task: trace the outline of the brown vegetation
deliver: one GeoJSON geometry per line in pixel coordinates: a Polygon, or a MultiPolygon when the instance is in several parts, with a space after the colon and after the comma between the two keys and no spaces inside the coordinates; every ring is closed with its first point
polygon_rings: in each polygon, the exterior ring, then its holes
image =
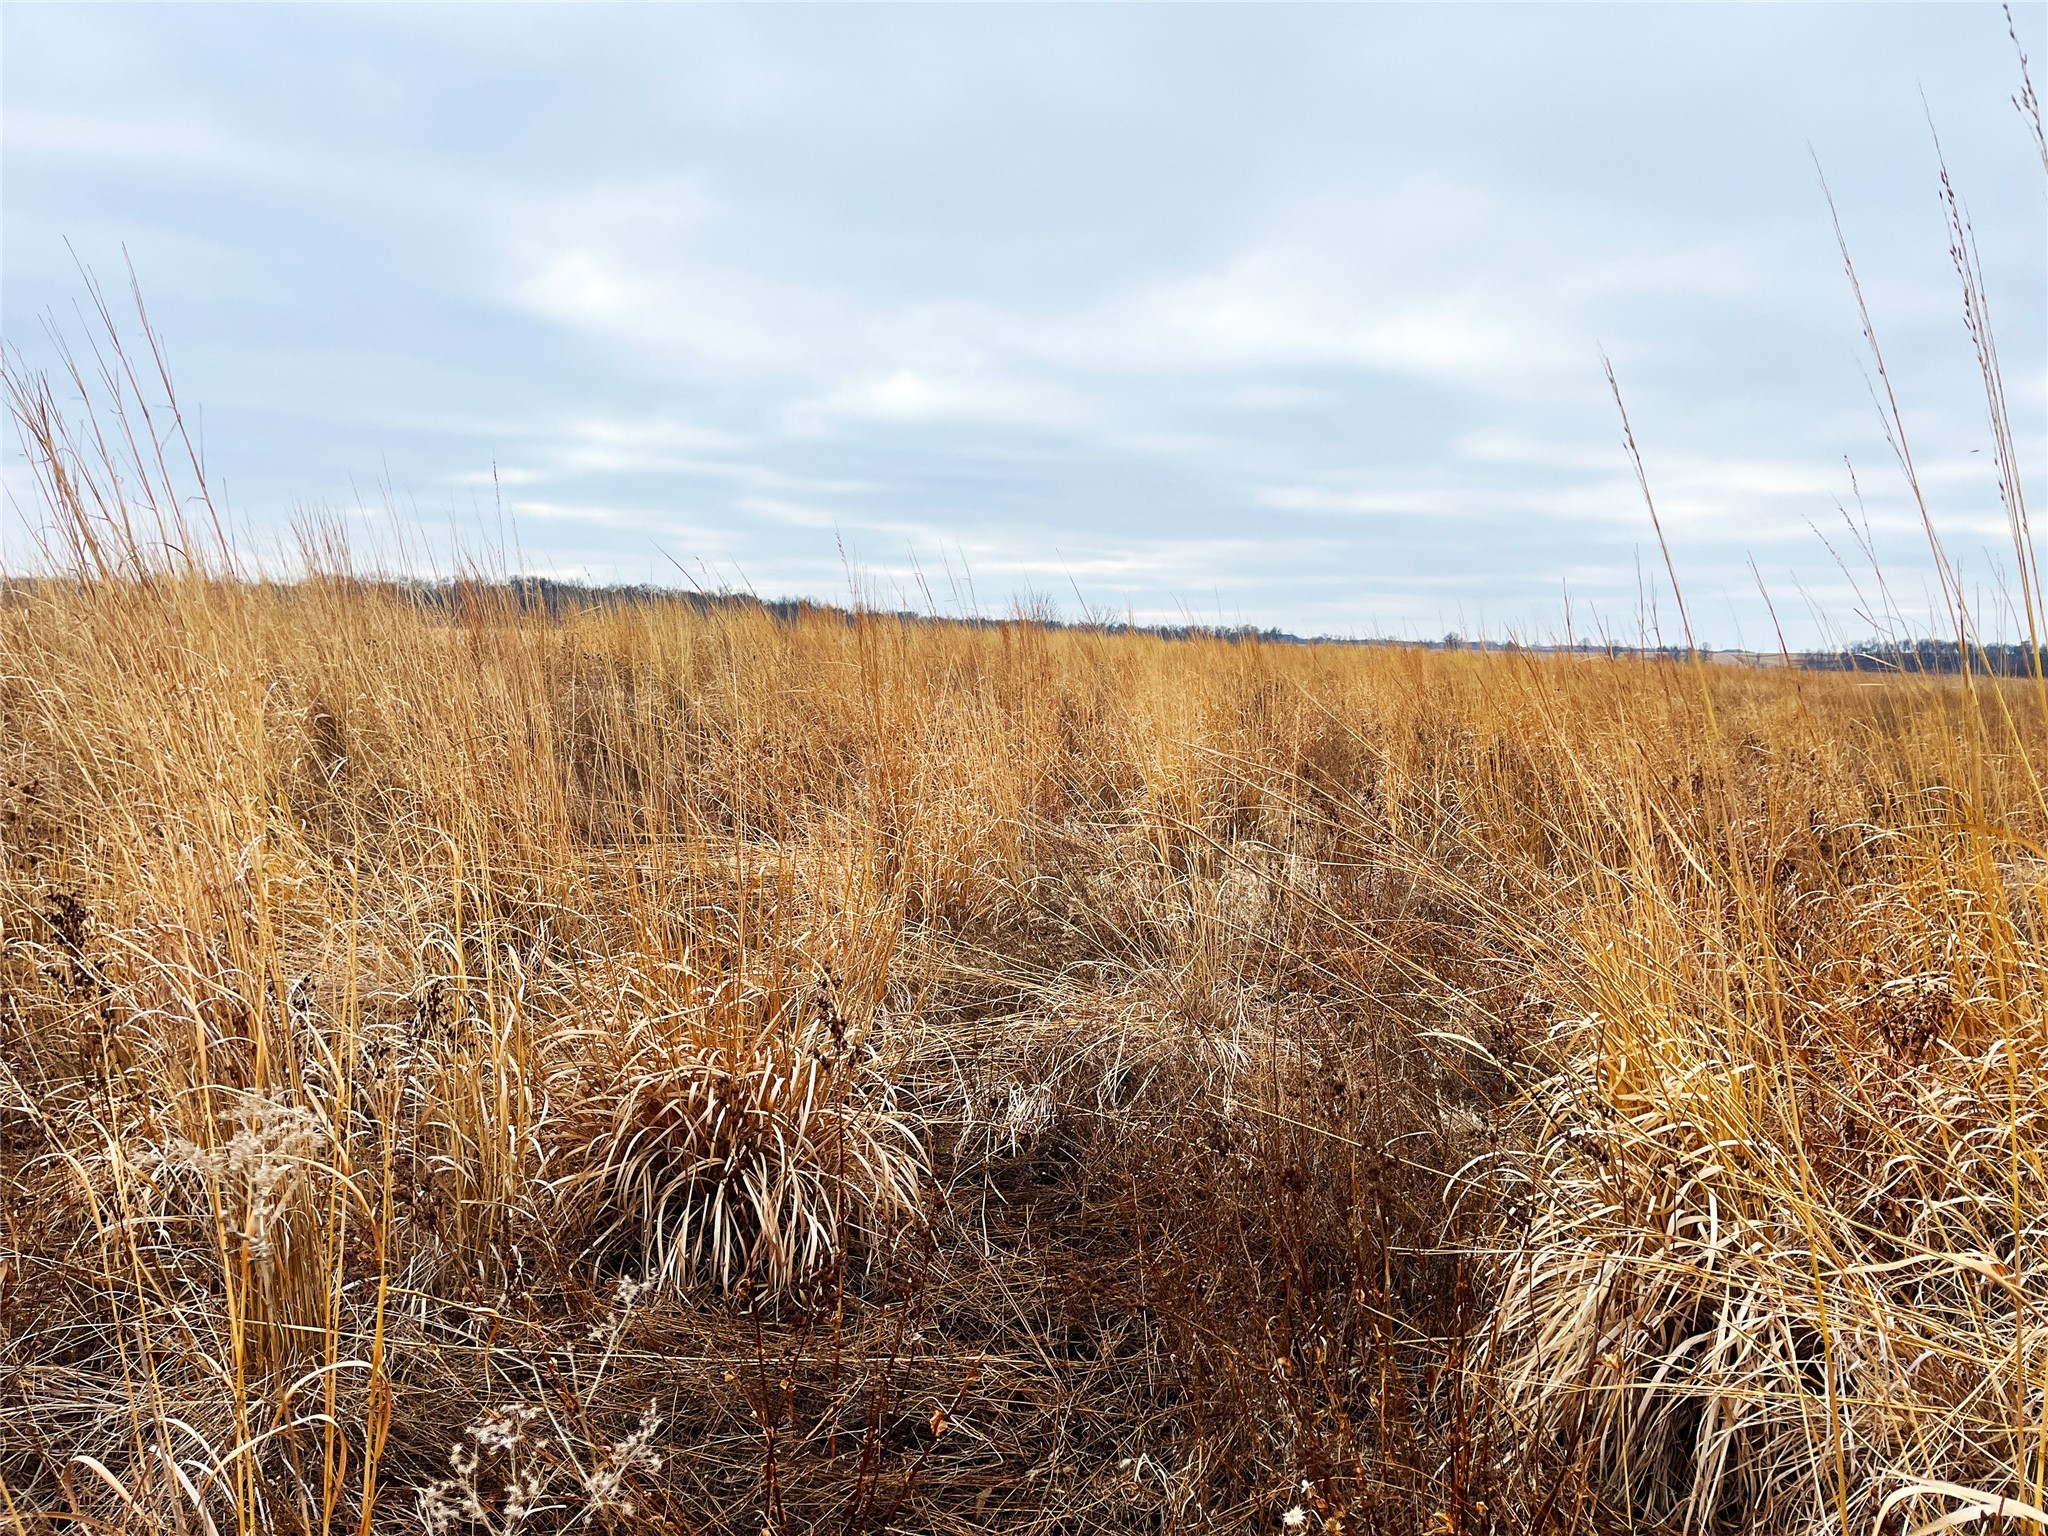
{"type": "Polygon", "coordinates": [[[0,1465],[10,1515],[147,1531],[469,1529],[1212,1531],[1306,1529],[1897,1531],[2003,1497],[2007,1529],[2043,1502],[2048,1327],[2041,713],[2033,685],[1729,671],[1552,657],[1243,645],[648,606],[540,616],[479,585],[448,610],[333,576],[278,587],[162,569],[15,587],[0,612],[6,853],[0,1059],[8,1256],[0,1281],[0,1465]]]}

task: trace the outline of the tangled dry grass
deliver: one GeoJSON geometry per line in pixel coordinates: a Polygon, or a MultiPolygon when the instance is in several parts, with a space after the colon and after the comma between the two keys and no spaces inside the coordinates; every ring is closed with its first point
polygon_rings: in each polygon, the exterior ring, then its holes
{"type": "Polygon", "coordinates": [[[1899,1531],[2041,1520],[2048,1315],[2041,712],[2031,684],[1715,671],[1712,724],[1683,668],[1559,657],[1255,646],[650,604],[547,616],[480,585],[449,606],[339,578],[271,586],[188,574],[20,585],[5,602],[4,1287],[0,1465],[11,1519],[141,1531],[462,1529],[933,1530],[1899,1531]]]}
{"type": "MultiPolygon", "coordinates": [[[[44,385],[14,381],[61,550],[50,575],[0,588],[0,1514],[15,1527],[171,1533],[634,1530],[688,1532],[1760,1532],[1823,1536],[2041,1529],[2048,1500],[2048,698],[2039,682],[1699,668],[1578,656],[1247,644],[656,601],[549,609],[481,580],[430,593],[360,578],[317,536],[296,580],[254,580],[183,518],[173,423],[79,435],[44,385]]],[[[140,412],[144,391],[118,352],[106,380],[140,412]]]]}

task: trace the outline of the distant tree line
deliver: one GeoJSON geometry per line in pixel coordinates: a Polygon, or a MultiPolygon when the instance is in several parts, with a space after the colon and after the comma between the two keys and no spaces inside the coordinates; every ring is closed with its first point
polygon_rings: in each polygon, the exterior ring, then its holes
{"type": "MultiPolygon", "coordinates": [[[[1685,663],[1693,655],[1684,646],[1631,644],[1609,639],[1564,645],[1467,638],[1453,632],[1429,641],[1388,637],[1306,637],[1275,627],[1188,624],[1152,625],[1094,619],[1062,620],[1047,601],[1028,602],[1009,615],[948,617],[912,610],[859,609],[798,598],[764,599],[746,591],[682,589],[651,584],[595,584],[537,576],[442,580],[334,577],[360,589],[384,591],[426,609],[453,613],[472,603],[500,605],[557,618],[603,607],[679,605],[701,613],[751,609],[783,622],[835,617],[850,625],[862,617],[991,629],[1022,623],[1058,630],[1114,636],[1141,635],[1165,640],[1294,645],[1415,646],[1428,649],[1558,654],[1685,663]]],[[[1963,671],[1963,651],[1954,640],[1921,639],[1906,641],[1868,641],[1845,649],[1796,652],[1707,652],[1710,656],[1769,665],[1783,661],[1810,670],[1953,675],[1963,671]]],[[[2005,677],[2048,675],[2048,647],[1993,641],[1968,646],[1969,671],[2005,677]]],[[[0,601],[25,598],[45,577],[0,576],[0,601]]]]}
{"type": "MultiPolygon", "coordinates": [[[[595,606],[679,603],[700,612],[750,608],[789,623],[803,617],[838,617],[849,624],[861,615],[989,629],[1022,622],[1053,629],[1107,635],[1141,635],[1168,640],[1204,640],[1256,644],[1418,645],[1427,649],[1549,653],[1684,662],[1693,654],[1682,646],[1580,640],[1569,646],[1467,638],[1453,631],[1438,639],[1304,637],[1276,627],[1189,624],[1148,625],[1092,619],[1062,620],[1047,602],[1031,603],[1006,616],[943,617],[911,610],[861,610],[804,599],[765,599],[745,592],[684,590],[647,584],[600,585],[523,575],[492,585],[520,608],[558,616],[595,606]]],[[[1923,640],[1898,642],[1874,640],[1842,650],[1793,652],[1791,664],[1811,670],[1959,674],[1962,654],[1955,640],[1923,640]]],[[[2011,642],[1969,646],[1970,671],[2001,676],[2032,676],[2038,665],[2048,673],[2048,650],[2011,642]]],[[[403,584],[416,600],[434,606],[451,606],[468,584],[452,582],[403,584]]],[[[1758,660],[1776,661],[1780,653],[1755,653],[1758,660]]]]}
{"type": "MultiPolygon", "coordinates": [[[[857,609],[803,599],[764,599],[748,592],[683,590],[646,584],[588,584],[541,577],[522,576],[508,579],[501,587],[516,607],[557,617],[587,608],[620,605],[681,604],[699,612],[740,609],[759,611],[786,622],[805,617],[837,617],[850,624],[858,617],[952,624],[978,629],[993,629],[1022,622],[1053,629],[1113,635],[1137,634],[1172,640],[1206,639],[1274,644],[1361,643],[1352,641],[1312,641],[1284,630],[1252,626],[1146,625],[1090,619],[1062,620],[1048,603],[1031,603],[1008,615],[948,617],[912,610],[857,609]]],[[[464,584],[443,582],[410,586],[417,600],[437,607],[456,603],[464,584]]]]}
{"type": "MultiPolygon", "coordinates": [[[[1964,651],[1955,641],[1923,639],[1919,641],[1874,643],[1843,651],[1810,653],[1794,658],[1802,665],[1817,670],[1873,671],[1954,674],[1963,671],[1964,651]]],[[[2048,661],[2048,650],[2024,644],[1992,643],[1967,647],[1968,670],[2000,676],[2034,676],[2048,661]]]]}

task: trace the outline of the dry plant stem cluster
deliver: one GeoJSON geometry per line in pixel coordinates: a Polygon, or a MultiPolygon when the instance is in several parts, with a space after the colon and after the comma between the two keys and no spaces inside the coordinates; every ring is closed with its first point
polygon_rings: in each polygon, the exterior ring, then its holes
{"type": "Polygon", "coordinates": [[[2048,1031],[2042,1013],[2048,851],[2032,684],[1710,669],[1711,715],[1690,668],[1545,656],[1243,645],[657,603],[546,614],[482,583],[433,597],[327,572],[289,585],[228,579],[130,547],[114,568],[10,586],[0,607],[0,1190],[0,1517],[20,1527],[136,1531],[1647,1531],[1853,1533],[2038,1526],[2048,1499],[2048,1031]]]}

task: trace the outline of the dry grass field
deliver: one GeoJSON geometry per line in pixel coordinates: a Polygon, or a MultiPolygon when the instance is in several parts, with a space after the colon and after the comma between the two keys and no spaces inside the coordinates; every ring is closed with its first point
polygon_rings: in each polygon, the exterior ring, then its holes
{"type": "Polygon", "coordinates": [[[317,536],[296,580],[239,578],[163,456],[169,422],[64,429],[42,386],[15,381],[57,543],[49,575],[0,592],[0,1520],[23,1532],[816,1532],[1879,1533],[2041,1530],[2048,1514],[2048,698],[2037,681],[1750,670],[1561,655],[1251,644],[652,601],[543,612],[488,581],[431,594],[361,578],[317,536]]]}

